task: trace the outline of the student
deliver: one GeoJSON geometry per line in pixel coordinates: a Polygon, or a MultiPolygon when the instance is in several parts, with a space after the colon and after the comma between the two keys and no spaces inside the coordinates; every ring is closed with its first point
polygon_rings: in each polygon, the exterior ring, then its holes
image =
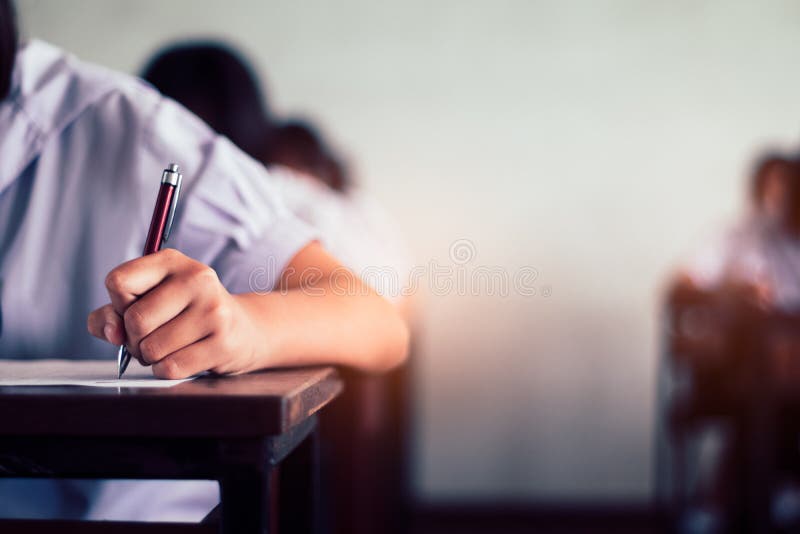
{"type": "MultiPolygon", "coordinates": [[[[10,0],[0,0],[0,269],[3,319],[0,356],[12,358],[85,357],[112,359],[115,346],[124,342],[136,357],[151,365],[157,377],[178,378],[201,372],[240,373],[271,367],[331,363],[378,371],[397,365],[405,357],[408,331],[395,306],[371,290],[319,244],[316,229],[293,215],[283,204],[281,190],[266,170],[183,108],[133,78],[83,63],[46,43],[32,41],[17,51],[16,32],[10,0]],[[139,259],[162,168],[174,160],[183,168],[184,186],[170,249],[139,259]],[[346,294],[332,289],[343,277],[352,290],[346,294]],[[280,286],[286,291],[268,291],[280,286]]],[[[198,519],[215,497],[208,483],[185,483],[177,490],[158,483],[73,483],[3,481],[0,485],[0,514],[9,515],[159,519],[198,519]],[[170,504],[181,491],[188,509],[176,511],[170,504]],[[125,508],[108,514],[95,507],[100,502],[125,508]],[[106,497],[123,487],[124,503],[106,497]]]]}
{"type": "MultiPolygon", "coordinates": [[[[796,317],[800,307],[800,201],[796,163],[781,154],[768,154],[755,165],[750,189],[748,210],[739,221],[705,244],[679,272],[669,290],[667,302],[671,318],[673,351],[691,364],[691,389],[680,409],[690,417],[694,414],[726,414],[732,430],[723,437],[720,461],[705,489],[703,506],[687,515],[687,525],[705,523],[732,525],[743,494],[737,477],[745,465],[745,448],[748,441],[747,411],[775,385],[774,380],[793,379],[795,388],[799,379],[779,367],[783,364],[795,365],[798,349],[797,336],[786,336],[764,326],[796,317]]],[[[781,406],[775,406],[778,425],[779,462],[796,462],[797,425],[795,415],[786,417],[781,406]]]]}
{"type": "Polygon", "coordinates": [[[794,186],[795,164],[786,157],[779,154],[768,154],[761,158],[755,166],[749,190],[749,207],[740,220],[710,241],[706,242],[682,270],[686,282],[701,290],[715,290],[727,284],[736,284],[748,287],[776,305],[788,308],[797,308],[800,303],[800,281],[794,274],[795,252],[799,230],[793,217],[792,192],[794,186]]]}

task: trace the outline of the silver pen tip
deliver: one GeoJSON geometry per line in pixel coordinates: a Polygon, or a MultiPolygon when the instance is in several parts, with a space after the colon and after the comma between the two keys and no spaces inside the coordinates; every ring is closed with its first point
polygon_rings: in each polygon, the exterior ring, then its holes
{"type": "Polygon", "coordinates": [[[121,345],[118,350],[117,358],[118,366],[118,379],[120,379],[127,367],[130,361],[131,356],[127,349],[125,345],[121,345]]]}

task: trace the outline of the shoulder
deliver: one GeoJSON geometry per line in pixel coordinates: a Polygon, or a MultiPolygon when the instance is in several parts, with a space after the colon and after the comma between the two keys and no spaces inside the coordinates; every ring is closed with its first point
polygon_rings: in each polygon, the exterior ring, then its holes
{"type": "Polygon", "coordinates": [[[126,107],[140,115],[147,115],[153,112],[160,99],[158,93],[136,78],[85,62],[49,44],[34,40],[24,45],[17,56],[11,93],[4,104],[19,112],[18,120],[26,120],[30,128],[39,136],[47,136],[59,133],[86,112],[102,110],[108,102],[115,101],[115,105],[126,107]]]}
{"type": "MultiPolygon", "coordinates": [[[[10,95],[0,104],[0,150],[4,163],[2,174],[16,175],[38,156],[74,139],[80,138],[86,151],[120,151],[146,132],[163,100],[159,93],[136,78],[84,62],[53,46],[40,41],[31,41],[21,48],[17,56],[10,95]]],[[[73,157],[79,157],[84,150],[73,150],[73,157]]]]}
{"type": "Polygon", "coordinates": [[[185,150],[188,145],[209,143],[215,136],[212,130],[198,118],[177,103],[164,97],[150,85],[136,77],[82,61],[74,56],[49,44],[35,40],[26,44],[18,54],[11,94],[3,106],[5,112],[0,112],[0,128],[5,132],[16,129],[24,132],[28,141],[36,145],[58,136],[67,129],[77,124],[92,133],[94,142],[101,146],[122,142],[129,146],[133,142],[142,142],[145,147],[160,152],[172,153],[176,149],[185,150]]]}
{"type": "MultiPolygon", "coordinates": [[[[180,156],[191,169],[200,167],[205,152],[216,137],[215,133],[198,118],[177,103],[164,97],[152,87],[138,78],[83,61],[64,51],[41,41],[30,41],[18,53],[10,96],[0,105],[0,154],[12,154],[13,163],[4,158],[5,167],[14,167],[18,171],[37,156],[55,151],[73,161],[94,161],[99,154],[106,153],[121,163],[129,158],[154,159],[162,166],[180,156]]],[[[129,171],[142,166],[135,165],[129,171]]]]}

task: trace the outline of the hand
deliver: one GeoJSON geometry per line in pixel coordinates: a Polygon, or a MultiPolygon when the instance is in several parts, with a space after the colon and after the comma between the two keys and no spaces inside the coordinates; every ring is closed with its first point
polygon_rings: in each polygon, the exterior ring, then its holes
{"type": "Polygon", "coordinates": [[[125,344],[132,355],[145,365],[152,365],[154,376],[167,379],[185,378],[207,370],[222,374],[242,372],[252,370],[255,358],[251,340],[256,339],[251,321],[238,301],[222,285],[213,269],[172,249],[165,250],[123,263],[108,274],[105,281],[111,303],[91,312],[88,318],[88,328],[91,334],[115,345],[125,344]]]}

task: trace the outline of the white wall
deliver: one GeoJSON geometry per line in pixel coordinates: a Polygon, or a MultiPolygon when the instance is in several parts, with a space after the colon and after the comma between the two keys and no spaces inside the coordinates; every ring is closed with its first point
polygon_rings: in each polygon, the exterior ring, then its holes
{"type": "Polygon", "coordinates": [[[271,96],[278,111],[305,111],[321,120],[358,164],[361,178],[404,224],[419,264],[434,259],[449,266],[448,249],[456,239],[470,239],[478,254],[463,270],[482,264],[504,266],[512,272],[527,264],[539,270],[538,287],[551,286],[551,297],[429,295],[425,300],[426,329],[418,364],[416,485],[424,496],[440,498],[487,496],[542,499],[645,498],[649,490],[656,340],[654,316],[658,284],[671,263],[695,241],[699,232],[733,213],[739,204],[741,179],[754,150],[774,141],[791,146],[798,138],[800,96],[800,5],[795,2],[713,2],[407,1],[390,3],[351,0],[290,2],[234,1],[18,0],[26,33],[52,41],[87,59],[133,73],[163,40],[190,35],[226,35],[244,46],[268,76],[271,96]]]}

